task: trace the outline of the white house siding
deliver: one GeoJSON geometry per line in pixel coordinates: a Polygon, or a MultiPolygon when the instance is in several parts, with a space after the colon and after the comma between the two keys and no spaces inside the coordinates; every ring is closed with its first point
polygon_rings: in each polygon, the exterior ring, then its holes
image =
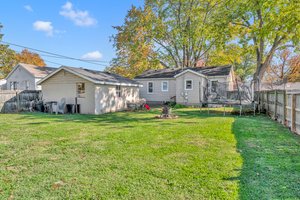
{"type": "Polygon", "coordinates": [[[0,82],[0,90],[6,90],[6,80],[5,79],[1,79],[0,82]]]}
{"type": "Polygon", "coordinates": [[[12,74],[7,78],[6,87],[7,89],[11,89],[10,86],[11,82],[16,82],[18,83],[17,90],[26,90],[26,81],[30,82],[29,83],[29,87],[28,90],[36,90],[36,84],[35,77],[22,67],[18,66],[12,74]]]}
{"type": "Polygon", "coordinates": [[[78,98],[78,104],[80,104],[80,113],[85,114],[95,114],[95,84],[64,70],[62,70],[42,83],[41,85],[42,87],[43,99],[45,102],[50,101],[59,101],[63,98],[66,98],[66,104],[75,104],[75,99],[77,95],[76,83],[81,82],[85,83],[85,98],[78,98]]]}
{"type": "Polygon", "coordinates": [[[204,77],[190,72],[186,72],[176,78],[176,99],[177,103],[191,105],[201,105],[201,103],[204,99],[204,91],[206,87],[207,83],[207,79],[204,77]],[[193,84],[192,90],[186,90],[185,87],[185,81],[187,80],[192,80],[192,86],[193,84]],[[187,99],[183,98],[186,93],[187,95],[187,99]]]}
{"type": "Polygon", "coordinates": [[[139,83],[143,85],[144,86],[140,88],[140,97],[143,98],[144,98],[149,102],[156,103],[154,102],[160,103],[166,101],[171,101],[171,98],[175,96],[176,96],[176,80],[174,79],[165,79],[161,78],[163,79],[136,79],[139,83]],[[163,81],[168,81],[168,91],[162,91],[162,87],[161,85],[163,81]],[[148,82],[153,82],[153,93],[148,93],[148,82]]]}
{"type": "Polygon", "coordinates": [[[35,86],[36,90],[41,90],[42,89],[41,86],[36,83],[42,79],[40,78],[35,78],[35,86]]]}
{"type": "Polygon", "coordinates": [[[121,86],[121,97],[118,97],[116,93],[116,86],[114,85],[96,85],[95,90],[95,114],[99,114],[118,111],[123,110],[127,108],[127,103],[129,102],[133,103],[138,101],[139,99],[139,88],[135,87],[121,86]]]}

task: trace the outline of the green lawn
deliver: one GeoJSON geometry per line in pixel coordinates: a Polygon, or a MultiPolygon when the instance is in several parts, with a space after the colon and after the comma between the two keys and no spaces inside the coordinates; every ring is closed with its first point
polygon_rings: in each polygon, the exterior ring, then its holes
{"type": "Polygon", "coordinates": [[[83,115],[10,114],[0,115],[0,199],[6,199],[10,197],[16,199],[248,199],[300,199],[300,137],[291,133],[284,127],[263,116],[252,117],[222,116],[222,114],[210,114],[194,109],[182,109],[175,112],[181,117],[173,120],[165,120],[153,119],[159,111],[143,112],[124,112],[108,114],[99,116],[83,115]]]}

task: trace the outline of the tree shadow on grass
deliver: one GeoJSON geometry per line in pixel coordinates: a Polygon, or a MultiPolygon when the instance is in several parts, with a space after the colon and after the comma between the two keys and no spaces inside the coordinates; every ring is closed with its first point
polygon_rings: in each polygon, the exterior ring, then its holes
{"type": "Polygon", "coordinates": [[[237,147],[243,159],[243,165],[239,179],[240,183],[239,194],[241,199],[300,199],[300,137],[293,134],[286,128],[266,117],[262,116],[255,117],[235,118],[233,129],[237,142],[237,147]]]}
{"type": "Polygon", "coordinates": [[[95,123],[104,126],[108,124],[123,124],[128,127],[128,123],[137,122],[142,122],[144,123],[151,122],[153,123],[155,112],[148,113],[144,112],[118,112],[114,113],[108,113],[100,115],[83,115],[79,114],[71,115],[67,114],[63,115],[59,115],[42,113],[24,113],[17,118],[19,120],[25,120],[29,121],[28,124],[42,124],[46,122],[40,122],[44,120],[46,120],[48,124],[52,122],[59,123],[71,122],[78,123],[90,123],[94,124],[95,123]]]}

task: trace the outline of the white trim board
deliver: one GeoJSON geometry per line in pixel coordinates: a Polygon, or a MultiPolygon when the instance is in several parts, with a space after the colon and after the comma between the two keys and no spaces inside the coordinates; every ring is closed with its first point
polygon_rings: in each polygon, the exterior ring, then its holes
{"type": "Polygon", "coordinates": [[[187,91],[193,90],[194,87],[193,86],[194,80],[192,79],[184,79],[184,90],[188,90],[187,91]],[[191,81],[191,89],[187,89],[186,86],[187,86],[186,83],[187,81],[191,81]]]}
{"type": "Polygon", "coordinates": [[[153,94],[154,92],[154,82],[152,81],[148,81],[147,84],[147,94],[153,94]],[[152,83],[152,92],[149,92],[149,83],[152,83]]]}
{"type": "Polygon", "coordinates": [[[164,92],[168,92],[169,90],[169,81],[161,81],[161,91],[164,92]],[[163,90],[163,83],[166,82],[167,84],[167,89],[165,90],[163,90]]]}
{"type": "Polygon", "coordinates": [[[204,78],[208,78],[208,77],[202,74],[189,69],[185,70],[178,74],[173,77],[176,78],[188,72],[195,74],[204,78]]]}

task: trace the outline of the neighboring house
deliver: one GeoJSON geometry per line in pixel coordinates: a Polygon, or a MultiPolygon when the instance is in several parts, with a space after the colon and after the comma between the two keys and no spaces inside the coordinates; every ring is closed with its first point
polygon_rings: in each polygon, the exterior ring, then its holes
{"type": "Polygon", "coordinates": [[[80,68],[76,68],[63,66],[37,83],[42,87],[43,98],[44,102],[59,101],[64,98],[66,100],[66,104],[76,104],[76,100],[81,114],[99,114],[117,111],[127,108],[127,103],[134,103],[139,101],[139,84],[134,81],[112,73],[91,70],[80,68]]]}
{"type": "Polygon", "coordinates": [[[6,88],[6,80],[5,79],[1,79],[0,82],[0,90],[5,90],[6,88]]]}
{"type": "Polygon", "coordinates": [[[160,103],[168,101],[175,101],[180,104],[197,105],[208,101],[210,97],[219,91],[233,91],[235,88],[235,79],[233,67],[229,65],[224,66],[204,67],[177,69],[168,68],[159,70],[149,70],[138,76],[133,79],[144,85],[140,90],[140,97],[146,99],[150,103],[160,103]]]}
{"type": "Polygon", "coordinates": [[[29,64],[19,63],[13,69],[8,75],[6,78],[6,89],[9,90],[41,90],[41,87],[37,85],[37,82],[49,74],[57,69],[58,68],[45,67],[41,67],[29,64]]]}
{"type": "Polygon", "coordinates": [[[264,90],[300,90],[300,82],[288,82],[284,84],[280,84],[278,85],[270,83],[264,82],[261,85],[260,90],[266,91],[264,90]]]}

